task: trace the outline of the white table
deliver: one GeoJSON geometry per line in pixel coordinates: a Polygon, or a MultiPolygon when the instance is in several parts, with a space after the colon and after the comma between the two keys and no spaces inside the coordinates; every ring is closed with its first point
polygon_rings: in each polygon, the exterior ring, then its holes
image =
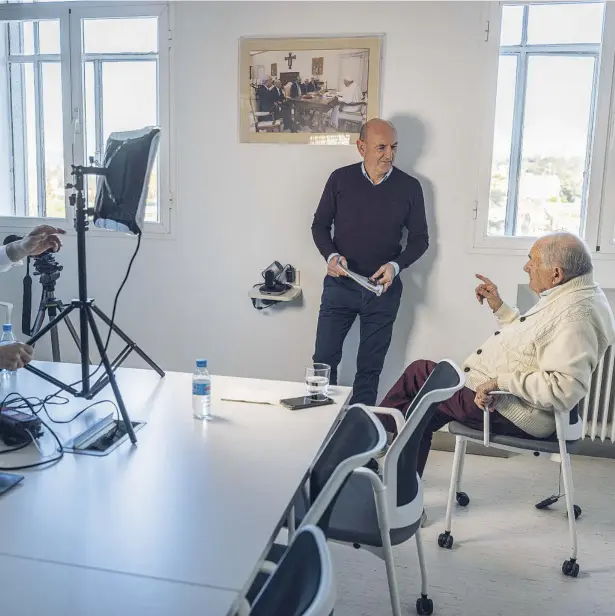
{"type": "MultiPolygon", "coordinates": [[[[170,373],[162,380],[153,372],[120,368],[117,378],[132,420],[147,420],[147,425],[137,433],[138,445],[133,448],[128,441],[104,458],[69,454],[55,467],[25,473],[24,482],[0,498],[0,555],[144,577],[182,585],[196,585],[234,592],[233,600],[247,589],[291,501],[348,398],[350,389],[338,387],[331,392],[337,404],[293,412],[281,407],[220,401],[220,397],[268,396],[274,399],[303,395],[304,384],[221,377],[212,377],[214,421],[200,422],[191,416],[191,374],[170,373]]],[[[95,420],[111,412],[111,405],[96,407],[68,426],[53,426],[62,439],[76,435],[95,420]]],[[[23,395],[43,396],[55,388],[28,372],[20,371],[16,386],[23,395]]],[[[68,383],[79,379],[79,366],[39,363],[39,367],[68,383]]],[[[49,408],[54,418],[67,419],[90,403],[82,399],[72,399],[67,406],[49,408]]],[[[35,460],[38,453],[31,446],[22,452],[0,457],[0,463],[6,466],[35,460]]],[[[49,451],[54,441],[46,434],[42,446],[49,451]]],[[[208,616],[224,615],[226,611],[206,610],[208,616]]],[[[113,398],[107,388],[96,399],[113,398]]]]}
{"type": "Polygon", "coordinates": [[[236,591],[157,580],[145,577],[8,556],[0,555],[0,607],[2,614],[9,616],[32,616],[36,614],[58,616],[170,616],[202,616],[227,614],[238,596],[236,591]]]}

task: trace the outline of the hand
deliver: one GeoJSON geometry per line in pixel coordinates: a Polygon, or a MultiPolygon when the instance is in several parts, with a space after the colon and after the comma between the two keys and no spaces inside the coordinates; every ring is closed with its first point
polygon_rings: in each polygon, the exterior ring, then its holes
{"type": "Polygon", "coordinates": [[[491,309],[495,312],[502,306],[503,300],[500,298],[497,286],[489,279],[477,273],[475,277],[483,282],[477,286],[475,291],[476,297],[480,304],[482,305],[485,299],[486,299],[491,309]]]}
{"type": "Polygon", "coordinates": [[[50,249],[54,252],[58,252],[62,246],[62,242],[58,236],[66,233],[63,229],[58,228],[47,225],[42,225],[35,228],[31,231],[20,241],[21,247],[27,256],[34,256],[39,255],[50,249]]]}
{"type": "Polygon", "coordinates": [[[32,347],[19,342],[0,346],[0,369],[4,369],[12,371],[23,367],[31,362],[34,350],[32,347]]]}
{"type": "Polygon", "coordinates": [[[498,389],[497,379],[491,379],[486,382],[478,386],[476,390],[475,400],[474,401],[476,405],[484,410],[488,410],[492,413],[494,409],[493,404],[493,396],[488,394],[498,389]]]}
{"type": "Polygon", "coordinates": [[[327,272],[328,275],[336,278],[340,276],[347,276],[347,274],[340,266],[340,264],[347,268],[347,262],[344,256],[337,255],[332,258],[328,263],[327,272]]]}
{"type": "Polygon", "coordinates": [[[385,293],[391,285],[395,276],[395,269],[393,265],[389,263],[387,263],[380,268],[371,278],[374,282],[383,285],[385,293]]]}

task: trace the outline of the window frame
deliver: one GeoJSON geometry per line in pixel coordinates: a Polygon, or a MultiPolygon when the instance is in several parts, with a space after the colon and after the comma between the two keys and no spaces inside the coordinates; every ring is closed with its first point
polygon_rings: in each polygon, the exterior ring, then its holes
{"type": "MultiPolygon", "coordinates": [[[[158,116],[161,135],[158,153],[159,161],[159,222],[145,222],[143,231],[144,235],[162,238],[166,236],[171,237],[172,226],[174,174],[173,169],[171,113],[172,98],[170,62],[172,38],[171,29],[171,8],[167,2],[139,2],[127,4],[112,1],[100,2],[57,2],[25,4],[0,4],[0,21],[58,19],[60,23],[60,58],[62,86],[64,166],[64,178],[67,183],[73,179],[70,174],[71,165],[87,164],[86,157],[83,119],[85,114],[85,103],[83,93],[83,80],[81,40],[81,20],[88,18],[123,18],[156,16],[158,21],[158,116]]],[[[61,219],[29,216],[0,216],[0,228],[11,230],[27,230],[39,224],[48,224],[54,221],[70,230],[73,218],[69,198],[71,191],[67,190],[65,194],[66,217],[61,219]]],[[[99,236],[108,235],[108,231],[91,227],[90,233],[99,236]]]]}
{"type": "MultiPolygon", "coordinates": [[[[511,49],[517,46],[500,46],[502,7],[514,5],[548,4],[543,1],[532,2],[507,1],[490,3],[486,13],[488,35],[484,43],[488,48],[485,58],[484,82],[486,95],[480,117],[484,119],[480,151],[484,153],[478,171],[476,198],[472,211],[473,226],[471,251],[486,254],[506,254],[525,255],[536,238],[523,236],[488,236],[489,201],[491,180],[496,109],[498,66],[502,49],[511,49]]],[[[582,235],[594,253],[600,244],[599,237],[605,221],[602,212],[606,157],[610,129],[611,100],[615,54],[615,5],[605,1],[602,45],[594,67],[594,86],[596,95],[592,105],[593,129],[588,138],[590,148],[586,162],[586,177],[584,182],[586,194],[585,216],[582,235]]],[[[585,45],[566,44],[562,45],[532,45],[529,51],[525,52],[527,56],[548,54],[555,55],[559,49],[577,48],[581,55],[596,55],[585,45]]],[[[552,4],[582,3],[584,0],[567,2],[563,0],[552,4]]],[[[510,212],[507,206],[507,220],[513,215],[517,208],[510,212]]],[[[517,75],[523,68],[518,61],[517,75]]],[[[561,55],[571,55],[571,51],[562,51],[561,55]]],[[[615,243],[611,244],[615,255],[615,243]]],[[[612,222],[615,230],[615,215],[612,222]]],[[[613,163],[615,175],[615,159],[613,163]]]]}

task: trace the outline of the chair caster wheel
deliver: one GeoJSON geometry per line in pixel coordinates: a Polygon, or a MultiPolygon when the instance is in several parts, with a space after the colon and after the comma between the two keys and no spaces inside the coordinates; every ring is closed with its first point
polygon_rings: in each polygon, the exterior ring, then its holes
{"type": "Polygon", "coordinates": [[[468,496],[465,492],[457,492],[456,495],[456,500],[459,505],[463,507],[467,507],[468,506],[470,502],[470,498],[468,496]]]}
{"type": "Polygon", "coordinates": [[[562,566],[562,571],[566,576],[573,577],[577,577],[579,573],[579,566],[575,559],[565,560],[562,566]]]}
{"type": "Polygon", "coordinates": [[[453,536],[447,531],[439,535],[438,542],[439,547],[447,549],[451,549],[453,545],[453,536]]]}
{"type": "MultiPolygon", "coordinates": [[[[582,513],[582,509],[578,505],[574,505],[573,507],[574,511],[575,520],[579,518],[580,517],[582,513]]],[[[567,517],[567,513],[566,511],[566,515],[567,517]]]]}
{"type": "Polygon", "coordinates": [[[416,605],[416,611],[418,615],[425,615],[429,616],[429,615],[433,614],[433,601],[426,596],[427,595],[423,595],[417,600],[416,605]]]}

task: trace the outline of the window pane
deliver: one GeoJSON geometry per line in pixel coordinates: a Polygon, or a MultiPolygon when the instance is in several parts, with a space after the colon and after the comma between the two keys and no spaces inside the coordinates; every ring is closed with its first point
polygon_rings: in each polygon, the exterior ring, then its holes
{"type": "Polygon", "coordinates": [[[503,6],[502,9],[501,34],[500,43],[502,45],[516,45],[520,44],[522,31],[524,6],[503,6]]]}
{"type": "Polygon", "coordinates": [[[488,229],[488,235],[504,235],[505,229],[506,208],[508,193],[514,105],[516,84],[517,56],[502,55],[499,62],[494,139],[491,178],[488,229]]]}
{"type": "Polygon", "coordinates": [[[581,229],[584,172],[586,163],[591,104],[593,92],[594,58],[574,56],[531,56],[529,60],[525,114],[516,226],[516,235],[536,236],[556,230],[564,230],[579,233],[581,229]]]}
{"type": "Polygon", "coordinates": [[[602,38],[602,28],[604,7],[603,3],[585,3],[577,4],[531,5],[529,9],[528,38],[528,44],[600,43],[602,38]]]}
{"type": "Polygon", "coordinates": [[[58,20],[47,20],[39,22],[39,54],[60,54],[60,25],[58,20]]]}
{"type": "Polygon", "coordinates": [[[12,63],[10,67],[11,101],[13,152],[13,179],[15,195],[15,213],[20,216],[37,215],[38,211],[36,143],[36,119],[34,89],[34,71],[32,63],[12,63]]]}
{"type": "MultiPolygon", "coordinates": [[[[102,80],[103,102],[102,123],[104,144],[112,132],[132,130],[157,124],[157,62],[153,61],[119,62],[106,61],[102,63],[102,80]]],[[[150,181],[146,212],[146,220],[158,220],[157,194],[157,162],[150,181]]]]}
{"type": "Polygon", "coordinates": [[[44,161],[46,206],[45,215],[49,217],[64,218],[65,212],[64,170],[63,145],[62,95],[61,78],[61,67],[59,63],[43,63],[41,67],[43,95],[42,106],[44,133],[44,161]]]}
{"type": "Polygon", "coordinates": [[[7,22],[9,49],[9,55],[30,55],[34,54],[34,46],[33,21],[26,21],[24,22],[7,22]]]}
{"type": "Polygon", "coordinates": [[[107,53],[141,53],[158,51],[158,22],[156,17],[144,17],[142,18],[90,19],[83,19],[83,30],[84,50],[86,54],[107,53]]]}
{"type": "Polygon", "coordinates": [[[12,130],[13,158],[14,213],[19,216],[36,216],[65,217],[64,183],[63,131],[61,68],[58,62],[45,62],[40,64],[40,72],[36,71],[33,63],[11,63],[10,69],[11,126],[12,130]]]}
{"type": "Polygon", "coordinates": [[[122,62],[106,61],[102,63],[103,116],[103,141],[105,142],[111,132],[137,129],[157,124],[157,70],[156,61],[128,61],[122,62]]]}

